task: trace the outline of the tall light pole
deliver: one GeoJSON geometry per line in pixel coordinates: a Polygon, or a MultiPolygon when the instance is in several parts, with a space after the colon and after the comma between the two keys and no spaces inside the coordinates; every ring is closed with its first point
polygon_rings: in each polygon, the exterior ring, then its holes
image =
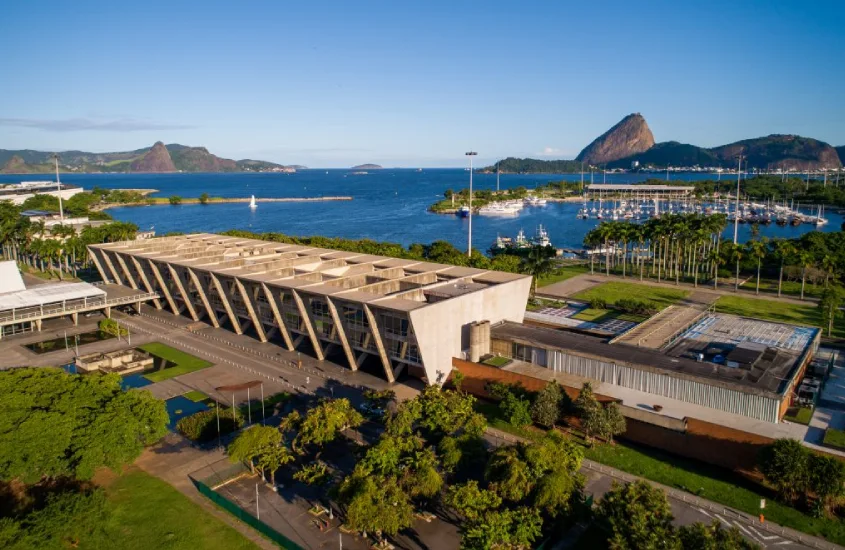
{"type": "Polygon", "coordinates": [[[737,157],[738,162],[737,181],[737,185],[735,207],[734,237],[733,240],[734,245],[736,245],[738,241],[738,230],[739,210],[740,192],[741,170],[741,164],[744,157],[741,153],[737,157]]]}
{"type": "Polygon", "coordinates": [[[468,225],[468,249],[467,253],[468,257],[471,257],[472,245],[472,210],[473,188],[473,168],[472,157],[477,155],[477,152],[469,151],[464,154],[469,157],[470,182],[469,189],[469,202],[468,225]]]}
{"type": "Polygon", "coordinates": [[[56,175],[57,187],[57,191],[59,203],[60,213],[60,220],[63,221],[63,204],[61,190],[61,183],[59,177],[59,170],[58,161],[59,157],[58,154],[54,153],[53,156],[55,163],[56,175]]]}

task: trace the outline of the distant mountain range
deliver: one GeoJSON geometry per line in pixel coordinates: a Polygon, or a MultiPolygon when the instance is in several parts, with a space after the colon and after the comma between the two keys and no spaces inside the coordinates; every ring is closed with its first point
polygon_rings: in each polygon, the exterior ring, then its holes
{"type": "MultiPolygon", "coordinates": [[[[177,172],[288,172],[306,168],[298,165],[287,166],[265,161],[246,159],[238,161],[222,158],[210,153],[205,147],[194,147],[177,144],[165,145],[161,142],[157,142],[153,146],[132,151],[104,153],[93,153],[81,151],[66,151],[58,153],[61,170],[84,173],[97,172],[117,172],[122,173],[139,172],[154,173],[177,172]]],[[[24,174],[49,173],[54,172],[53,153],[31,150],[8,150],[0,149],[0,173],[20,173],[24,174]]]]}
{"type": "MultiPolygon", "coordinates": [[[[501,172],[528,172],[549,173],[576,172],[581,169],[581,162],[585,166],[628,169],[637,166],[642,168],[689,167],[697,166],[730,168],[737,165],[737,155],[742,155],[749,169],[817,170],[841,168],[845,157],[845,146],[835,147],[815,139],[794,135],[773,135],[745,140],[712,148],[706,148],[672,141],[656,143],[649,127],[642,115],[635,113],[627,116],[584,148],[574,161],[523,159],[508,158],[497,163],[501,172]]],[[[483,170],[496,171],[496,164],[483,170]]]]}

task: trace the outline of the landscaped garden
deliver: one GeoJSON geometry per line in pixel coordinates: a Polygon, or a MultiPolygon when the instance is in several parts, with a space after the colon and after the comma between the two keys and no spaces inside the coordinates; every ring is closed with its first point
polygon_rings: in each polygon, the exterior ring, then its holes
{"type": "Polygon", "coordinates": [[[155,342],[139,346],[139,349],[148,353],[158,359],[164,361],[157,370],[146,372],[143,376],[153,382],[158,382],[199,370],[212,366],[210,362],[161,343],[155,342]]]}
{"type": "Polygon", "coordinates": [[[641,284],[618,282],[607,282],[582,291],[572,296],[573,299],[588,303],[596,299],[603,300],[607,306],[612,306],[621,300],[635,299],[639,301],[651,303],[658,311],[679,301],[689,295],[689,290],[667,288],[641,284]]]}
{"type": "Polygon", "coordinates": [[[809,425],[813,415],[813,411],[812,407],[790,407],[784,416],[784,419],[791,422],[809,425]]]}
{"type": "Polygon", "coordinates": [[[589,267],[585,265],[570,265],[557,268],[552,273],[540,277],[537,286],[542,287],[566,280],[576,276],[584,274],[589,272],[589,267]]]}

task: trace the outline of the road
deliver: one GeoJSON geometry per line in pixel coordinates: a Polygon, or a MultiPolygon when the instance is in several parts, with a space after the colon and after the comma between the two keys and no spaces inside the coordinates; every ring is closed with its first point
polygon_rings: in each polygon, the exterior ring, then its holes
{"type": "MultiPolygon", "coordinates": [[[[274,346],[257,342],[246,336],[238,336],[222,329],[204,329],[198,334],[190,332],[172,316],[154,312],[152,315],[132,316],[117,314],[123,323],[133,330],[154,335],[157,339],[185,350],[218,364],[230,365],[258,379],[271,380],[293,393],[346,397],[356,405],[362,402],[362,392],[370,387],[381,389],[389,387],[385,381],[361,372],[354,372],[326,361],[320,362],[311,358],[302,357],[303,369],[296,368],[297,354],[274,346]]],[[[677,525],[684,525],[698,521],[709,523],[715,519],[726,525],[737,526],[746,537],[765,548],[798,548],[836,549],[842,547],[770,523],[760,524],[758,519],[681,491],[653,483],[667,491],[677,525]]],[[[585,459],[582,471],[588,480],[586,490],[597,499],[609,489],[613,481],[631,482],[639,478],[585,459]]],[[[493,446],[516,442],[516,437],[488,427],[486,438],[493,446]]],[[[404,387],[405,399],[411,397],[414,391],[404,387]]],[[[208,388],[199,388],[208,393],[208,388]]]]}

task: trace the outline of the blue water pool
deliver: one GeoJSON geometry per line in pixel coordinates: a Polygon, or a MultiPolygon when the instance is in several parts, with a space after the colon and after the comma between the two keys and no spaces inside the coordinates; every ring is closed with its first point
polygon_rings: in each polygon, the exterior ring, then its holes
{"type": "Polygon", "coordinates": [[[140,388],[152,384],[152,382],[145,378],[142,373],[136,373],[134,374],[126,375],[122,377],[121,385],[122,389],[126,390],[132,388],[140,388]]]}
{"type": "Polygon", "coordinates": [[[165,403],[170,418],[170,422],[169,426],[171,430],[175,430],[175,425],[180,419],[198,412],[205,410],[209,408],[205,403],[192,401],[183,396],[179,396],[167,400],[165,403]]]}

